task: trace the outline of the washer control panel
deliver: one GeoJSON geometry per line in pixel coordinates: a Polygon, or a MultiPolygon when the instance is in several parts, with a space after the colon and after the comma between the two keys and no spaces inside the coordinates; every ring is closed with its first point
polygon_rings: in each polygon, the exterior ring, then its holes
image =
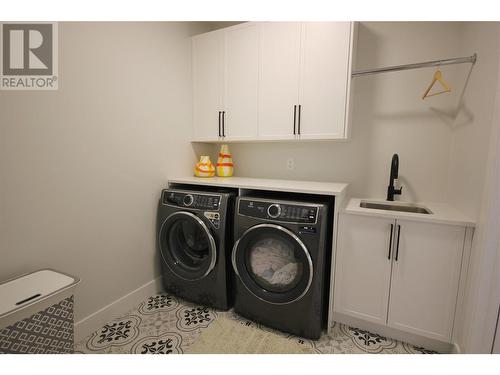
{"type": "Polygon", "coordinates": [[[202,194],[194,192],[186,192],[164,191],[162,199],[162,203],[175,206],[182,207],[197,209],[202,210],[209,210],[218,211],[220,206],[221,200],[221,196],[212,194],[202,194]]]}
{"type": "Polygon", "coordinates": [[[318,214],[318,207],[310,205],[283,203],[278,203],[270,201],[264,201],[248,199],[240,199],[238,209],[239,214],[256,218],[269,219],[273,219],[277,221],[288,222],[314,224],[316,223],[318,214]]]}

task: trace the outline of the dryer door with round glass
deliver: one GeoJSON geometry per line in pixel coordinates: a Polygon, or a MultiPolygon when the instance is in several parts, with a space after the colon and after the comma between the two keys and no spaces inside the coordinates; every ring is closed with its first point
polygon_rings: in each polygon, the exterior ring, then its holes
{"type": "Polygon", "coordinates": [[[160,251],[163,261],[174,274],[181,278],[188,280],[198,280],[208,275],[213,268],[216,262],[216,246],[215,241],[206,224],[197,216],[189,212],[180,211],[172,214],[168,217],[162,225],[159,235],[159,241],[160,251]]]}
{"type": "Polygon", "coordinates": [[[232,256],[233,268],[243,284],[254,295],[264,301],[276,304],[284,304],[296,301],[302,297],[309,289],[312,280],[313,272],[311,257],[305,245],[294,233],[282,226],[273,224],[259,224],[248,229],[235,244],[232,256]]]}

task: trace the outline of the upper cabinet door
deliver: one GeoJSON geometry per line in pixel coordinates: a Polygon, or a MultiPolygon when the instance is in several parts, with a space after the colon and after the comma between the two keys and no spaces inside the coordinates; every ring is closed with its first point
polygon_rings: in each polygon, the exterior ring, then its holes
{"type": "Polygon", "coordinates": [[[388,320],[388,325],[392,327],[442,341],[450,343],[455,312],[465,234],[465,227],[401,220],[397,220],[399,235],[399,251],[396,239],[396,244],[393,265],[388,320]]]}
{"type": "Polygon", "coordinates": [[[258,25],[254,23],[245,23],[245,24],[227,29],[225,36],[225,113],[225,127],[224,135],[229,139],[255,139],[258,135],[258,78],[259,34],[258,25]]]}
{"type": "Polygon", "coordinates": [[[193,104],[194,141],[216,141],[224,138],[229,141],[316,139],[347,139],[347,121],[353,48],[354,28],[352,23],[332,22],[323,23],[319,22],[300,23],[296,22],[250,22],[193,37],[193,104]],[[224,126],[219,126],[219,113],[224,112],[220,119],[224,126]]]}
{"type": "Polygon", "coordinates": [[[339,224],[339,238],[337,246],[334,291],[334,311],[383,325],[386,324],[391,268],[391,252],[395,219],[346,214],[341,214],[339,224]]]}
{"type": "Polygon", "coordinates": [[[194,136],[195,140],[217,140],[219,135],[219,111],[223,111],[223,64],[224,32],[217,31],[204,34],[193,37],[192,42],[193,94],[193,108],[194,136]]]}
{"type": "Polygon", "coordinates": [[[300,137],[307,139],[336,138],[346,138],[348,91],[350,80],[352,30],[352,24],[348,22],[307,22],[302,24],[301,74],[300,91],[301,118],[300,125],[300,137]]]}
{"type": "Polygon", "coordinates": [[[299,77],[300,63],[300,42],[301,24],[289,22],[265,22],[260,25],[261,30],[260,41],[260,79],[259,102],[259,134],[261,138],[273,139],[294,139],[294,106],[298,104],[299,77]]]}

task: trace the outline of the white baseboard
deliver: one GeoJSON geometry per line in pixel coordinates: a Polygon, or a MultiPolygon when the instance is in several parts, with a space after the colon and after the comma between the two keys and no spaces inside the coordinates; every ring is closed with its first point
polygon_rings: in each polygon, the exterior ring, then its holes
{"type": "MultiPolygon", "coordinates": [[[[379,334],[386,337],[394,339],[414,345],[437,351],[441,353],[455,353],[455,350],[459,350],[458,345],[439,341],[411,333],[406,332],[383,325],[377,324],[344,314],[335,312],[332,315],[334,321],[345,324],[349,326],[367,330],[371,332],[379,334]]],[[[328,333],[331,332],[332,327],[329,327],[328,333]]]]}
{"type": "Polygon", "coordinates": [[[459,344],[455,343],[452,343],[453,347],[451,351],[451,354],[462,354],[461,348],[460,348],[459,344]]]}
{"type": "Polygon", "coordinates": [[[162,278],[158,277],[125,295],[104,307],[75,323],[75,343],[76,343],[101,327],[106,323],[110,321],[133,308],[150,295],[157,293],[163,289],[162,282],[162,278]]]}

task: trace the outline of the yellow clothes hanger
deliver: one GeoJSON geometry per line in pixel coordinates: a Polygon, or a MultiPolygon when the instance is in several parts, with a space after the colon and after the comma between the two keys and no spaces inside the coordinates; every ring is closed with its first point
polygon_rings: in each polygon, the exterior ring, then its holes
{"type": "Polygon", "coordinates": [[[433,80],[425,92],[422,97],[422,99],[444,93],[451,92],[451,87],[443,80],[441,71],[437,70],[434,74],[433,80]],[[435,93],[429,94],[430,91],[436,82],[439,82],[444,89],[444,90],[435,93]]]}

